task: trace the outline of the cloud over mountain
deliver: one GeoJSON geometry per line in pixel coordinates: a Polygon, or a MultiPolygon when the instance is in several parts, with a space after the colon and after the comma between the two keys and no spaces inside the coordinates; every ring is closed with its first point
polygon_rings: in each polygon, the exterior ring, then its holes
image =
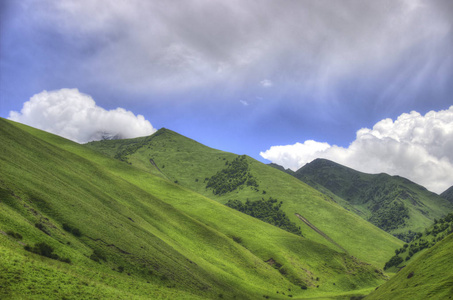
{"type": "Polygon", "coordinates": [[[410,179],[438,193],[442,192],[453,184],[453,105],[448,110],[431,111],[424,115],[414,111],[400,115],[395,121],[384,119],[375,124],[372,129],[364,128],[357,131],[355,140],[346,148],[313,141],[282,146],[274,146],[259,154],[264,158],[288,168],[295,170],[316,158],[325,158],[345,165],[363,172],[374,173],[386,172],[392,175],[399,175],[410,179]]]}
{"type": "Polygon", "coordinates": [[[105,137],[117,136],[123,138],[130,138],[149,135],[156,131],[148,120],[141,115],[134,115],[133,113],[122,108],[117,108],[113,110],[106,110],[96,105],[95,101],[88,95],[81,93],[76,89],[62,89],[54,91],[44,91],[31,97],[29,101],[25,102],[20,112],[10,111],[9,119],[22,123],[56,134],[80,143],[83,143],[94,140],[99,140],[105,137]]]}

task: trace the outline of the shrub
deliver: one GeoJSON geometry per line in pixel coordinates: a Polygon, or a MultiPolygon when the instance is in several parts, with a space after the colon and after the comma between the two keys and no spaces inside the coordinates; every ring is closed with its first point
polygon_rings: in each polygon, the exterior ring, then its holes
{"type": "Polygon", "coordinates": [[[63,229],[68,232],[71,232],[72,231],[72,227],[66,223],[63,224],[63,229]]]}
{"type": "Polygon", "coordinates": [[[80,230],[78,228],[74,228],[68,224],[66,223],[63,224],[63,229],[68,232],[73,234],[74,236],[79,237],[82,235],[80,230]]]}
{"type": "Polygon", "coordinates": [[[7,234],[8,235],[16,239],[21,240],[23,239],[21,238],[23,238],[21,234],[14,232],[10,230],[6,232],[7,234]]]}
{"type": "Polygon", "coordinates": [[[213,176],[207,180],[206,188],[212,188],[215,195],[220,195],[228,193],[233,191],[245,185],[253,187],[258,187],[255,177],[249,172],[249,168],[247,160],[245,155],[236,157],[231,163],[226,162],[226,167],[218,172],[213,176]]]}
{"type": "Polygon", "coordinates": [[[384,269],[385,270],[393,266],[397,266],[404,261],[403,258],[402,258],[397,255],[395,255],[385,264],[384,269]]]}
{"type": "Polygon", "coordinates": [[[81,233],[79,229],[78,228],[74,228],[72,231],[72,234],[77,237],[80,237],[81,235],[81,233]]]}
{"type": "Polygon", "coordinates": [[[47,229],[43,224],[39,223],[35,223],[35,227],[37,228],[46,234],[50,236],[50,234],[47,229]]]}
{"type": "Polygon", "coordinates": [[[68,258],[61,258],[60,261],[70,264],[71,264],[72,261],[68,258]]]}
{"type": "Polygon", "coordinates": [[[246,200],[245,204],[238,200],[229,200],[225,205],[241,212],[259,219],[265,222],[297,235],[303,236],[300,229],[295,223],[291,222],[286,213],[281,210],[282,201],[278,202],[278,200],[271,197],[267,200],[263,199],[257,201],[253,201],[246,200]]]}
{"type": "Polygon", "coordinates": [[[242,238],[237,236],[232,236],[232,238],[235,242],[240,244],[241,242],[242,244],[242,238]]]}
{"type": "MultiPolygon", "coordinates": [[[[106,261],[106,257],[105,256],[102,252],[97,249],[96,248],[90,256],[90,260],[91,259],[96,262],[100,262],[100,260],[106,261]]],[[[119,267],[119,269],[122,268],[124,267],[119,267]]],[[[122,272],[121,270],[120,272],[122,272]]]]}
{"type": "Polygon", "coordinates": [[[54,248],[44,242],[41,242],[36,244],[32,247],[29,245],[27,245],[23,248],[27,251],[56,260],[59,260],[66,263],[71,263],[71,260],[68,258],[62,258],[58,256],[58,255],[54,253],[54,248]]]}

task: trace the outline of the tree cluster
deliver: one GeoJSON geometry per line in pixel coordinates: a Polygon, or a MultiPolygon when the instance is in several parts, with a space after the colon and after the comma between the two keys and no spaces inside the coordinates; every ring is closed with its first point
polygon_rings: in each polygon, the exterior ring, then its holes
{"type": "Polygon", "coordinates": [[[302,236],[300,228],[295,223],[291,222],[286,214],[280,209],[283,202],[275,199],[271,197],[267,200],[263,199],[256,201],[250,201],[248,200],[244,203],[239,200],[229,200],[226,204],[227,206],[246,214],[259,219],[265,222],[275,226],[292,233],[302,236]]]}
{"type": "Polygon", "coordinates": [[[404,261],[408,261],[411,257],[420,251],[424,249],[432,247],[438,242],[444,238],[449,234],[453,232],[453,213],[450,213],[446,216],[438,220],[434,220],[434,224],[429,228],[425,229],[425,233],[419,232],[410,232],[414,237],[413,241],[409,244],[405,244],[402,248],[395,250],[395,256],[390,259],[385,265],[384,270],[393,266],[397,266],[404,261]],[[399,255],[404,253],[407,252],[405,259],[399,256],[399,255]]]}
{"type": "Polygon", "coordinates": [[[385,264],[384,269],[385,270],[393,266],[397,266],[404,261],[400,256],[396,255],[395,255],[385,264]]]}
{"type": "Polygon", "coordinates": [[[41,242],[36,244],[33,246],[27,245],[23,248],[26,250],[37,254],[43,256],[56,260],[58,260],[67,263],[71,263],[71,260],[68,258],[62,258],[58,255],[54,253],[54,248],[51,246],[43,242],[41,242]]]}
{"type": "Polygon", "coordinates": [[[231,163],[226,162],[226,167],[218,172],[213,176],[207,180],[206,188],[212,188],[215,195],[222,195],[235,190],[245,185],[248,186],[259,187],[255,177],[251,174],[249,170],[249,166],[245,155],[236,157],[231,163]]]}
{"type": "Polygon", "coordinates": [[[63,229],[68,232],[73,234],[74,236],[79,237],[82,235],[79,229],[77,228],[75,228],[66,223],[63,224],[63,229]]]}
{"type": "Polygon", "coordinates": [[[400,200],[390,201],[392,200],[377,204],[372,209],[372,215],[369,219],[370,222],[385,231],[396,229],[405,224],[405,219],[409,218],[409,209],[400,200]]]}

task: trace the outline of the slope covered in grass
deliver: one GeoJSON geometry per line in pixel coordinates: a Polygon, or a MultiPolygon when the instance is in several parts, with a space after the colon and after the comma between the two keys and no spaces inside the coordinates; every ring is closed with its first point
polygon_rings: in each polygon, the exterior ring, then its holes
{"type": "Polygon", "coordinates": [[[453,267],[453,257],[450,252],[453,247],[453,235],[450,235],[430,249],[425,252],[400,271],[395,276],[364,299],[370,300],[377,299],[392,299],[396,300],[401,299],[453,299],[453,272],[451,271],[453,267]]]}
{"type": "Polygon", "coordinates": [[[47,133],[16,123],[0,119],[0,269],[0,294],[2,298],[26,297],[79,299],[83,298],[136,299],[214,299],[218,298],[255,299],[265,297],[287,300],[289,294],[295,297],[333,296],[372,288],[383,282],[384,276],[374,267],[324,245],[290,233],[229,208],[166,179],[90,150],[86,147],[47,133]],[[32,249],[41,243],[48,245],[58,257],[65,258],[65,262],[24,250],[28,244],[32,249]]]}
{"type": "Polygon", "coordinates": [[[452,203],[453,203],[453,186],[447,189],[447,190],[440,194],[440,196],[452,203]]]}
{"type": "Polygon", "coordinates": [[[393,255],[394,249],[399,247],[403,244],[395,238],[372,225],[335,203],[319,192],[291,176],[248,157],[225,152],[210,148],[167,129],[162,129],[151,136],[137,139],[93,142],[86,146],[108,155],[122,160],[150,173],[161,172],[161,176],[224,204],[230,200],[249,201],[254,202],[259,200],[272,198],[282,202],[281,208],[292,222],[300,226],[303,236],[310,240],[322,243],[332,249],[340,251],[344,248],[351,255],[380,267],[393,255]],[[322,236],[300,220],[295,214],[301,215],[343,247],[338,247],[322,236]],[[231,169],[237,159],[243,159],[243,164],[237,167],[236,171],[231,169]],[[236,176],[227,177],[221,174],[240,174],[239,186],[236,176]],[[219,176],[223,176],[221,180],[216,180],[219,176]],[[254,184],[247,184],[251,179],[254,184]],[[210,185],[213,181],[217,185],[210,185]]]}
{"type": "Polygon", "coordinates": [[[434,246],[453,232],[453,213],[449,213],[447,216],[438,220],[436,219],[434,224],[426,229],[422,232],[417,233],[416,237],[409,243],[398,249],[395,249],[395,255],[388,261],[384,267],[389,270],[394,271],[404,267],[413,261],[417,257],[430,248],[434,246]]]}
{"type": "Polygon", "coordinates": [[[325,159],[317,159],[295,172],[294,176],[331,196],[335,201],[350,209],[380,228],[395,235],[404,240],[410,241],[416,233],[431,225],[436,218],[438,219],[453,210],[453,204],[438,195],[428,191],[423,187],[401,177],[384,174],[370,174],[362,173],[325,159]]]}

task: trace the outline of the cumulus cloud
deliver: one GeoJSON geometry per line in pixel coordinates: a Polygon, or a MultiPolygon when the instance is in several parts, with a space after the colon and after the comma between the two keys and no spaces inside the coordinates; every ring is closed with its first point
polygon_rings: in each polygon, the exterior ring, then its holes
{"type": "Polygon", "coordinates": [[[44,91],[31,97],[29,101],[25,102],[20,112],[11,111],[9,115],[9,119],[35,127],[64,137],[80,143],[114,137],[125,138],[130,138],[149,135],[156,131],[148,120],[141,115],[134,115],[133,113],[122,108],[117,108],[113,110],[106,110],[96,105],[91,96],[81,93],[76,89],[61,89],[54,91],[44,91]]]}
{"type": "Polygon", "coordinates": [[[356,139],[346,148],[313,141],[282,146],[274,146],[259,154],[264,158],[288,168],[295,170],[317,158],[326,158],[363,172],[374,173],[384,172],[393,175],[400,175],[420,184],[435,192],[440,193],[453,185],[453,105],[448,110],[431,111],[424,115],[414,111],[400,115],[396,120],[384,119],[375,124],[372,129],[364,128],[357,131],[356,139]]]}

